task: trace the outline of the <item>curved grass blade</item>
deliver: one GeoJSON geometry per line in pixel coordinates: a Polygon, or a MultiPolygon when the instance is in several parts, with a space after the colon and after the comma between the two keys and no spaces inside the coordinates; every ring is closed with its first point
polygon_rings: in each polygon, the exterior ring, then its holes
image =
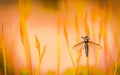
{"type": "Polygon", "coordinates": [[[46,45],[44,45],[42,54],[41,54],[40,58],[40,62],[41,62],[44,56],[46,49],[46,45]]]}
{"type": "Polygon", "coordinates": [[[36,34],[35,37],[35,45],[38,51],[39,55],[41,54],[40,49],[40,42],[36,34]]]}
{"type": "Polygon", "coordinates": [[[75,70],[75,66],[74,62],[70,49],[68,39],[68,37],[65,25],[64,26],[64,34],[66,41],[68,49],[69,54],[72,62],[72,64],[75,70]]]}
{"type": "Polygon", "coordinates": [[[32,3],[31,0],[18,0],[18,4],[20,15],[20,32],[22,43],[24,47],[24,50],[26,58],[27,65],[29,70],[29,74],[32,75],[32,68],[31,59],[30,48],[30,44],[29,43],[27,30],[26,25],[26,20],[30,14],[31,12],[32,3]],[[28,14],[29,14],[29,15],[28,16],[28,14]]]}
{"type": "Polygon", "coordinates": [[[35,45],[38,51],[39,60],[37,61],[39,61],[38,64],[37,71],[36,69],[35,75],[37,75],[41,72],[39,72],[40,68],[40,55],[41,57],[40,48],[40,42],[36,34],[35,36],[35,45]]]}
{"type": "Polygon", "coordinates": [[[37,69],[35,73],[35,75],[39,75],[40,73],[40,65],[42,60],[45,53],[46,47],[46,45],[44,45],[42,54],[41,55],[40,46],[40,42],[36,34],[35,36],[35,40],[36,44],[35,42],[36,47],[38,50],[39,60],[37,69]]]}
{"type": "Polygon", "coordinates": [[[22,43],[24,47],[24,50],[26,58],[27,65],[29,66],[29,74],[32,75],[32,71],[31,60],[30,48],[29,39],[28,41],[28,36],[25,25],[21,24],[20,25],[20,30],[22,43]]]}

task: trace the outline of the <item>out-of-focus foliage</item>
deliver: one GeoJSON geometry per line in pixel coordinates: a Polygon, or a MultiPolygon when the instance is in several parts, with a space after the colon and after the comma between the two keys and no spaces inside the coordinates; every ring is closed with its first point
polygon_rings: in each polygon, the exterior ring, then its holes
{"type": "Polygon", "coordinates": [[[12,5],[16,5],[18,3],[17,0],[0,0],[0,7],[3,7],[1,6],[6,7],[12,5]]]}
{"type": "Polygon", "coordinates": [[[1,51],[3,50],[0,48],[0,71],[3,75],[4,71],[3,59],[3,56],[1,51]]]}
{"type": "Polygon", "coordinates": [[[42,0],[42,4],[43,3],[45,8],[50,8],[55,10],[59,8],[58,7],[59,0],[42,0]]]}
{"type": "Polygon", "coordinates": [[[20,70],[20,75],[29,75],[29,72],[27,68],[24,68],[20,70]]]}
{"type": "Polygon", "coordinates": [[[56,75],[55,72],[56,71],[49,70],[46,75],[56,75]]]}
{"type": "MultiPolygon", "coordinates": [[[[0,75],[4,75],[4,66],[3,55],[1,51],[2,49],[0,47],[0,75]]],[[[7,64],[6,69],[7,67],[7,74],[10,75],[14,75],[13,70],[13,69],[10,64],[8,59],[7,62],[8,60],[7,64]]]]}
{"type": "Polygon", "coordinates": [[[72,68],[68,68],[64,73],[63,75],[75,75],[75,70],[72,68]]]}
{"type": "Polygon", "coordinates": [[[89,72],[89,75],[106,75],[105,71],[99,69],[95,69],[91,67],[89,67],[89,71],[88,70],[88,68],[83,66],[82,66],[78,67],[79,68],[75,71],[73,68],[69,68],[65,71],[64,71],[63,75],[88,75],[88,72],[89,72]]]}
{"type": "Polygon", "coordinates": [[[89,67],[80,66],[77,71],[78,75],[89,75],[87,74],[92,75],[106,75],[105,71],[101,70],[96,68],[96,69],[92,67],[87,68],[89,67]]]}
{"type": "Polygon", "coordinates": [[[120,64],[118,64],[116,72],[116,75],[120,75],[120,64]]]}

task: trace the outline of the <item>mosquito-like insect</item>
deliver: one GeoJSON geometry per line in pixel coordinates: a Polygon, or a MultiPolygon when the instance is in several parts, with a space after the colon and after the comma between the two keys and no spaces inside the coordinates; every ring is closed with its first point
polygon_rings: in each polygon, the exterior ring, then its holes
{"type": "Polygon", "coordinates": [[[83,46],[85,49],[86,57],[88,57],[89,45],[93,47],[93,48],[97,48],[96,47],[100,49],[102,47],[100,45],[91,41],[88,41],[91,39],[87,37],[89,36],[83,36],[85,37],[80,37],[85,41],[80,42],[77,44],[73,46],[73,48],[78,50],[79,49],[83,46]],[[84,43],[84,47],[83,45],[84,43]]]}

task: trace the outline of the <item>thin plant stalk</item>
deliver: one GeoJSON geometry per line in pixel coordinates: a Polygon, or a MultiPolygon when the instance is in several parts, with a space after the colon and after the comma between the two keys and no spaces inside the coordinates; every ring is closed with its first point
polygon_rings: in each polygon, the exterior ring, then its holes
{"type": "Polygon", "coordinates": [[[118,43],[118,37],[116,32],[115,31],[114,29],[113,33],[115,41],[114,39],[114,41],[116,44],[116,46],[118,49],[117,59],[115,64],[114,75],[116,75],[117,70],[118,66],[118,62],[120,54],[119,56],[120,52],[119,43],[118,45],[119,41],[118,43]]]}
{"type": "MultiPolygon", "coordinates": [[[[120,54],[119,56],[120,52],[120,48],[118,51],[117,60],[115,64],[114,75],[116,75],[117,70],[118,66],[118,61],[120,54]]],[[[117,33],[114,33],[115,41],[116,45],[118,45],[118,38],[116,34],[117,33]]],[[[118,48],[120,47],[118,46],[117,46],[118,48]]]]}
{"type": "Polygon", "coordinates": [[[58,54],[58,58],[57,71],[57,75],[59,75],[60,63],[60,13],[61,12],[57,11],[57,20],[58,24],[56,25],[58,25],[57,30],[57,44],[58,54]]]}
{"type": "Polygon", "coordinates": [[[37,69],[36,74],[36,75],[40,74],[40,69],[42,60],[44,56],[46,48],[46,45],[44,45],[42,54],[39,55],[39,60],[37,69]]]}
{"type": "Polygon", "coordinates": [[[107,72],[108,75],[109,73],[109,69],[107,63],[107,59],[106,55],[107,51],[107,29],[106,24],[103,29],[103,34],[104,46],[104,60],[107,72]]]}
{"type": "Polygon", "coordinates": [[[117,60],[115,64],[115,66],[114,75],[116,75],[118,67],[118,61],[120,57],[120,49],[119,47],[118,53],[117,60]]]}
{"type": "MultiPolygon", "coordinates": [[[[99,33],[98,33],[98,44],[100,44],[100,41],[101,41],[102,31],[103,31],[103,25],[102,25],[102,21],[100,25],[99,33]]],[[[95,67],[97,71],[97,63],[99,63],[97,62],[98,61],[98,50],[96,50],[96,60],[95,60],[95,67]]],[[[98,72],[96,71],[96,72],[98,72]]]]}
{"type": "Polygon", "coordinates": [[[39,57],[37,69],[35,72],[35,75],[39,75],[40,73],[40,68],[41,64],[40,59],[40,54],[39,57]]]}
{"type": "Polygon", "coordinates": [[[40,49],[41,45],[40,47],[40,42],[37,36],[38,35],[35,35],[36,47],[38,51],[38,55],[39,57],[37,71],[36,69],[35,75],[39,75],[40,74],[40,70],[41,62],[45,53],[46,47],[46,46],[45,44],[43,48],[42,52],[43,50],[42,55],[40,49]]]}
{"type": "MultiPolygon", "coordinates": [[[[106,54],[107,56],[108,54],[110,58],[111,58],[113,57],[111,55],[108,51],[107,38],[107,26],[106,24],[103,28],[103,34],[104,46],[104,60],[107,72],[107,74],[113,74],[113,70],[111,70],[111,66],[108,65],[107,60],[106,54]]],[[[111,61],[111,63],[113,63],[113,59],[111,59],[111,61]]],[[[105,23],[104,22],[104,24],[105,24],[105,23]]]]}
{"type": "Polygon", "coordinates": [[[24,50],[27,64],[29,68],[28,67],[29,71],[29,74],[32,75],[32,70],[31,57],[30,50],[30,46],[27,33],[26,31],[26,27],[25,29],[24,27],[21,23],[20,26],[21,26],[20,29],[21,36],[23,47],[24,45],[24,50]]]}
{"type": "MultiPolygon", "coordinates": [[[[110,73],[114,74],[113,73],[110,66],[109,66],[107,62],[107,57],[105,56],[109,54],[109,56],[111,59],[112,57],[111,54],[108,53],[107,49],[108,51],[107,38],[107,25],[104,25],[103,30],[103,35],[104,47],[104,60],[106,68],[107,74],[112,74],[110,73]]],[[[106,24],[106,22],[103,23],[106,24]]],[[[113,61],[112,59],[110,60],[113,61]]]]}
{"type": "Polygon", "coordinates": [[[6,52],[4,46],[4,25],[2,23],[2,39],[1,37],[2,45],[2,49],[3,55],[4,67],[4,75],[7,75],[7,71],[6,58],[6,52]]]}
{"type": "Polygon", "coordinates": [[[87,21],[87,13],[86,11],[84,22],[85,34],[89,36],[89,27],[87,21]]]}
{"type": "Polygon", "coordinates": [[[117,70],[118,66],[118,62],[116,60],[115,66],[114,75],[116,75],[117,70]]]}
{"type": "Polygon", "coordinates": [[[106,37],[106,28],[104,28],[104,34],[103,32],[104,40],[104,59],[106,67],[107,67],[106,59],[106,55],[105,57],[106,53],[106,43],[107,45],[106,40],[107,40],[106,37]]]}
{"type": "Polygon", "coordinates": [[[42,55],[41,53],[40,60],[40,64],[44,56],[46,49],[46,45],[44,45],[42,55]]]}
{"type": "Polygon", "coordinates": [[[65,11],[68,13],[69,10],[68,3],[69,0],[64,0],[64,3],[65,11]]]}
{"type": "Polygon", "coordinates": [[[39,56],[41,54],[40,49],[41,48],[39,39],[38,38],[36,34],[35,37],[35,45],[38,51],[39,56]]]}
{"type": "Polygon", "coordinates": [[[39,54],[39,60],[37,70],[35,74],[38,75],[40,74],[40,68],[43,57],[45,53],[46,47],[46,46],[45,44],[43,50],[42,54],[39,54]]]}
{"type": "Polygon", "coordinates": [[[69,44],[68,40],[68,36],[65,25],[64,26],[64,34],[66,41],[68,49],[68,52],[70,56],[71,62],[72,60],[72,64],[75,70],[75,66],[73,58],[71,53],[69,44]]]}
{"type": "Polygon", "coordinates": [[[79,31],[78,18],[76,13],[75,18],[75,25],[76,37],[76,41],[78,44],[79,40],[79,31]]]}
{"type": "MultiPolygon", "coordinates": [[[[75,25],[76,37],[76,43],[80,42],[79,41],[79,31],[78,18],[76,13],[75,18],[75,25]]],[[[83,50],[78,50],[78,55],[76,61],[77,66],[76,67],[76,75],[78,72],[77,73],[79,65],[81,55],[81,51],[83,50]]]]}
{"type": "Polygon", "coordinates": [[[41,45],[40,47],[40,42],[36,34],[35,36],[36,48],[37,48],[38,54],[39,57],[37,71],[36,69],[35,75],[37,75],[41,72],[39,72],[40,64],[40,55],[41,57],[40,49],[41,45]]]}
{"type": "Polygon", "coordinates": [[[26,0],[28,1],[22,0],[18,0],[19,4],[18,3],[19,8],[20,12],[19,10],[20,14],[20,33],[22,42],[24,49],[26,60],[26,62],[28,67],[29,73],[29,75],[32,75],[32,68],[31,59],[30,46],[28,35],[27,31],[26,22],[27,19],[30,14],[32,5],[31,4],[31,0],[26,0]]]}
{"type": "Polygon", "coordinates": [[[86,59],[87,71],[88,75],[89,75],[89,57],[86,57],[86,59]]]}

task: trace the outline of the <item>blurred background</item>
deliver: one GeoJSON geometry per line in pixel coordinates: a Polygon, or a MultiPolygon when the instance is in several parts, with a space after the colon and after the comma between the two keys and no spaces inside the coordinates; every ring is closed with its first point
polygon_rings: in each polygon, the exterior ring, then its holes
{"type": "Polygon", "coordinates": [[[78,71],[80,75],[87,75],[88,71],[92,75],[114,75],[119,75],[120,73],[120,56],[119,58],[120,52],[120,42],[119,37],[120,29],[120,17],[119,13],[120,9],[120,0],[0,0],[0,75],[24,75],[28,74],[37,75],[43,74],[41,75],[75,75],[78,71]],[[90,48],[89,51],[89,56],[87,61],[84,50],[85,49],[79,50],[73,50],[72,47],[79,42],[83,41],[80,36],[84,36],[87,35],[90,37],[90,40],[101,45],[102,49],[90,48]],[[96,70],[96,72],[93,71],[96,70]]]}

